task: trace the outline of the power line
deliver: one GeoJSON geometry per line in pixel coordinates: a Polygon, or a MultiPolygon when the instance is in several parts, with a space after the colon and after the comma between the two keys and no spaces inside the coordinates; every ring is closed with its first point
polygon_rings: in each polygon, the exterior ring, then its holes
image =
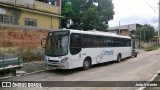
{"type": "Polygon", "coordinates": [[[155,10],[147,1],[148,0],[145,0],[145,1],[150,8],[158,15],[158,14],[155,10]]]}

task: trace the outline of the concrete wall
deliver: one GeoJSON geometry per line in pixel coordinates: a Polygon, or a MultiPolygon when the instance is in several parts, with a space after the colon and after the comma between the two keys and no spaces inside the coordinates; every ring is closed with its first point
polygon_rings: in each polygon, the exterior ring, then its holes
{"type": "Polygon", "coordinates": [[[57,14],[62,14],[60,12],[60,8],[57,6],[53,5],[49,5],[49,4],[37,1],[35,1],[34,4],[34,9],[38,10],[52,13],[57,14]]]}
{"type": "Polygon", "coordinates": [[[51,14],[55,13],[53,14],[59,14],[60,16],[61,12],[61,8],[60,4],[61,6],[61,1],[60,0],[56,0],[58,1],[57,5],[58,3],[57,7],[56,5],[50,5],[46,3],[33,0],[0,0],[0,3],[11,4],[13,6],[18,6],[32,9],[39,10],[44,12],[53,13],[51,14]]]}
{"type": "Polygon", "coordinates": [[[9,4],[15,5],[15,1],[17,0],[0,0],[0,2],[4,3],[9,4]]]}
{"type": "Polygon", "coordinates": [[[23,27],[8,25],[10,26],[6,25],[0,25],[0,47],[36,47],[40,46],[40,43],[42,38],[46,38],[47,34],[48,34],[49,30],[41,29],[37,28],[33,28],[23,27]]]}
{"type": "Polygon", "coordinates": [[[145,41],[140,41],[136,40],[135,43],[135,48],[140,49],[146,49],[150,47],[153,47],[158,45],[158,42],[154,40],[155,41],[143,42],[145,41]]]}
{"type": "Polygon", "coordinates": [[[36,0],[16,0],[16,4],[24,7],[33,8],[34,4],[34,1],[36,0]]]}

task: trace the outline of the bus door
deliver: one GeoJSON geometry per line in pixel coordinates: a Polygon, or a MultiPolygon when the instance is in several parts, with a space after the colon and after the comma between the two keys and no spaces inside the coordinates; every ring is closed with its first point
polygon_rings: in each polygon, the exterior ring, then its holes
{"type": "Polygon", "coordinates": [[[74,67],[72,68],[77,67],[81,67],[81,64],[79,63],[83,62],[81,59],[81,48],[82,50],[81,45],[81,35],[79,34],[71,34],[70,39],[70,47],[71,61],[71,67],[74,67]]]}

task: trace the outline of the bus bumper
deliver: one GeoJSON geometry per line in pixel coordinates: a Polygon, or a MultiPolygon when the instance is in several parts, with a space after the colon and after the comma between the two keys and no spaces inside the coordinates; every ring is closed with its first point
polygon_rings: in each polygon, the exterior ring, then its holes
{"type": "Polygon", "coordinates": [[[46,63],[47,69],[49,70],[62,69],[69,69],[69,63],[67,62],[65,63],[60,63],[56,64],[50,63],[46,63]]]}

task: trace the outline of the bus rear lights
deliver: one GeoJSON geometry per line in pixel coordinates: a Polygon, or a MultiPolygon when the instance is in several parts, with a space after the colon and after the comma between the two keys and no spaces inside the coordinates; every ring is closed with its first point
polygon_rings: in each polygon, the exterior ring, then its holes
{"type": "Polygon", "coordinates": [[[68,57],[67,57],[63,59],[62,58],[61,63],[65,63],[68,59],[68,57]]]}

